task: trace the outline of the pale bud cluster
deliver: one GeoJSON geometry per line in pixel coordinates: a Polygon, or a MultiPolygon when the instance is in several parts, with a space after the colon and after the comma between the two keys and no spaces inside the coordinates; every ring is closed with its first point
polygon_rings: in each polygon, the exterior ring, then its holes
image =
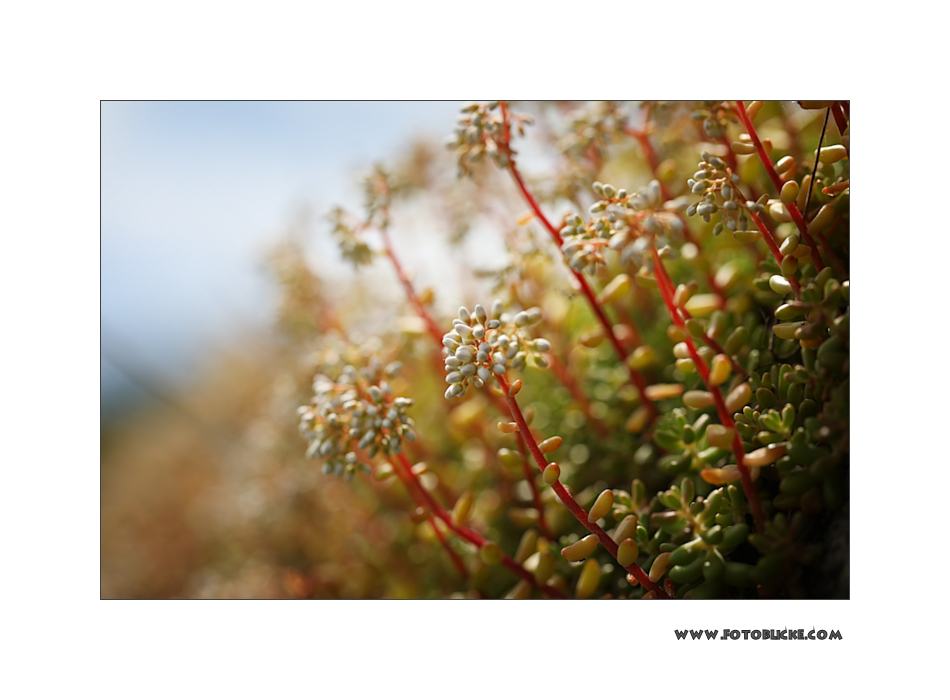
{"type": "Polygon", "coordinates": [[[686,210],[687,216],[700,215],[707,224],[714,213],[721,212],[722,220],[716,223],[713,230],[714,235],[719,235],[724,228],[737,235],[740,239],[742,233],[746,232],[750,224],[747,212],[765,213],[764,202],[768,201],[767,195],[763,196],[762,201],[756,202],[743,200],[735,186],[740,180],[739,176],[731,171],[722,159],[703,151],[698,166],[698,170],[686,182],[693,194],[701,195],[701,200],[689,205],[686,210]]]}
{"type": "Polygon", "coordinates": [[[526,329],[540,321],[541,317],[540,309],[534,308],[512,314],[505,311],[503,303],[495,299],[490,313],[479,303],[471,312],[465,307],[459,308],[458,317],[453,320],[453,330],[444,335],[446,381],[449,385],[444,398],[449,399],[464,395],[470,385],[480,388],[492,380],[494,375],[504,375],[509,368],[520,369],[525,367],[529,358],[536,366],[546,367],[547,363],[542,354],[550,350],[550,343],[544,338],[532,339],[526,335],[526,329]]]}
{"type": "MultiPolygon", "coordinates": [[[[445,139],[445,144],[448,149],[457,151],[458,161],[458,177],[471,175],[471,166],[483,159],[486,155],[492,159],[499,168],[507,168],[510,164],[509,156],[517,154],[505,141],[503,118],[497,100],[483,104],[471,103],[464,106],[458,118],[455,133],[445,139]]],[[[524,126],[533,123],[533,119],[527,115],[509,114],[509,138],[515,134],[524,136],[524,126]]]]}
{"type": "Polygon", "coordinates": [[[570,131],[558,141],[558,148],[564,153],[577,157],[588,151],[592,146],[602,151],[610,144],[616,134],[621,134],[627,120],[626,112],[615,102],[601,102],[584,109],[575,110],[567,115],[570,131]]]}
{"type": "Polygon", "coordinates": [[[727,127],[730,120],[735,121],[731,108],[727,103],[720,101],[703,101],[700,107],[692,112],[691,117],[694,121],[702,122],[703,129],[708,137],[712,139],[718,139],[725,136],[727,127]]]}
{"type": "Polygon", "coordinates": [[[590,207],[590,213],[602,215],[587,222],[575,214],[568,216],[560,232],[563,239],[561,248],[571,268],[577,272],[595,273],[598,266],[606,265],[605,249],[609,248],[619,253],[622,266],[634,261],[638,263],[652,241],[664,246],[668,239],[677,238],[683,234],[683,223],[675,213],[676,203],[663,204],[660,183],[653,179],[642,192],[631,192],[598,182],[593,183],[593,190],[602,198],[590,207]]]}
{"type": "Polygon", "coordinates": [[[416,438],[413,421],[405,412],[414,404],[411,398],[393,396],[390,381],[402,369],[399,362],[386,363],[364,347],[356,349],[352,357],[342,358],[334,353],[321,362],[313,382],[314,397],[309,405],[298,408],[300,434],[309,442],[307,457],[324,461],[322,472],[351,479],[356,470],[370,472],[370,465],[360,462],[357,450],[365,450],[370,459],[380,452],[387,455],[401,453],[403,440],[413,442],[416,438]],[[360,368],[345,361],[351,360],[360,364],[360,368]]]}

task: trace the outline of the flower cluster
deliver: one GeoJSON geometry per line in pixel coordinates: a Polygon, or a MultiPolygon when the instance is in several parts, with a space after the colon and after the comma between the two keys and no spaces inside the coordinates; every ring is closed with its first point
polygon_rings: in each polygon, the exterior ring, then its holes
{"type": "Polygon", "coordinates": [[[708,137],[712,139],[718,139],[724,137],[730,121],[735,123],[736,119],[728,102],[718,101],[703,101],[697,109],[692,112],[691,117],[694,121],[701,122],[703,129],[708,137]]]}
{"type": "Polygon", "coordinates": [[[710,222],[712,215],[721,211],[722,220],[716,223],[713,229],[714,235],[719,235],[724,228],[734,233],[736,238],[745,242],[758,237],[758,231],[747,231],[750,224],[747,212],[764,213],[768,195],[763,195],[758,202],[743,200],[736,186],[740,181],[739,176],[730,169],[722,159],[703,150],[698,166],[698,170],[687,180],[687,184],[693,194],[701,195],[701,201],[690,204],[686,210],[687,216],[699,215],[706,223],[710,222]]]}
{"type": "Polygon", "coordinates": [[[557,142],[557,146],[561,152],[574,158],[581,158],[593,147],[603,156],[607,147],[618,135],[622,133],[627,121],[627,113],[615,102],[599,102],[585,109],[572,110],[567,116],[569,123],[569,132],[557,142]]]}
{"type": "MultiPolygon", "coordinates": [[[[454,134],[448,137],[445,142],[446,147],[457,152],[459,177],[472,175],[471,166],[487,155],[492,159],[499,168],[507,168],[510,164],[510,155],[516,155],[516,151],[512,150],[508,143],[510,133],[506,134],[503,116],[498,109],[499,105],[498,100],[482,104],[471,103],[463,107],[459,116],[454,134]]],[[[524,126],[532,124],[533,120],[529,115],[509,114],[509,132],[515,132],[521,137],[524,133],[524,126]]]]}
{"type": "Polygon", "coordinates": [[[577,214],[568,216],[560,231],[563,241],[561,248],[571,268],[578,272],[596,273],[598,266],[607,265],[603,250],[608,247],[620,254],[620,263],[625,265],[632,261],[639,262],[650,242],[657,241],[660,246],[665,245],[668,239],[681,237],[684,225],[675,212],[681,202],[675,201],[663,204],[660,185],[657,180],[652,180],[642,193],[631,192],[598,182],[593,183],[593,191],[602,198],[590,206],[590,213],[602,215],[586,222],[577,214]]]}
{"type": "Polygon", "coordinates": [[[401,370],[401,362],[386,363],[377,355],[377,344],[371,342],[351,349],[347,356],[329,350],[318,361],[317,373],[313,382],[314,395],[309,405],[298,408],[300,434],[308,441],[307,457],[324,460],[322,472],[351,479],[357,469],[368,473],[371,469],[366,462],[380,452],[387,455],[401,453],[403,439],[412,443],[416,438],[413,421],[405,411],[414,404],[411,398],[394,397],[390,382],[401,370]],[[358,451],[366,451],[366,457],[359,456],[358,451]]]}
{"type": "Polygon", "coordinates": [[[454,329],[444,336],[446,382],[450,385],[444,394],[446,399],[463,396],[470,385],[480,388],[492,380],[493,374],[504,375],[509,368],[522,369],[530,358],[536,366],[547,367],[547,362],[542,354],[550,350],[550,343],[544,338],[530,339],[525,332],[526,328],[539,322],[541,318],[540,309],[532,308],[513,315],[505,311],[503,303],[496,299],[492,306],[490,315],[479,303],[471,313],[465,306],[459,309],[458,318],[453,320],[454,329]]]}

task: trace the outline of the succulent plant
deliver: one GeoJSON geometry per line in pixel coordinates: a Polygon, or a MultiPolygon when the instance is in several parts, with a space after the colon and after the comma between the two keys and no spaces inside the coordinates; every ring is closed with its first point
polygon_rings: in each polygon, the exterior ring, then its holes
{"type": "Polygon", "coordinates": [[[397,396],[391,385],[400,367],[380,358],[379,346],[355,346],[320,359],[311,404],[300,409],[300,430],[326,472],[349,476],[376,468],[401,479],[416,506],[415,519],[427,522],[459,573],[458,590],[520,599],[531,595],[632,598],[733,598],[813,595],[816,571],[825,570],[824,535],[848,504],[849,440],[849,145],[845,102],[823,107],[797,131],[782,112],[801,108],[779,103],[705,102],[692,105],[649,103],[638,124],[635,107],[606,102],[556,117],[567,127],[555,142],[563,164],[544,191],[561,193],[566,211],[551,218],[525,181],[513,143],[533,121],[501,102],[467,104],[447,145],[455,152],[457,173],[481,186],[479,163],[485,157],[510,177],[515,192],[530,210],[509,240],[531,235],[531,263],[515,244],[499,278],[509,304],[461,306],[452,321],[442,320],[402,267],[389,238],[400,193],[382,168],[367,180],[366,216],[355,225],[339,210],[332,218],[343,257],[363,265],[374,257],[361,236],[373,229],[381,231],[387,256],[426,335],[425,349],[405,343],[400,358],[415,374],[432,372],[431,354],[438,352],[447,389],[412,399],[397,396]],[[428,458],[422,469],[403,452],[424,419],[428,458]],[[490,584],[487,571],[502,565],[519,580],[490,584]],[[696,140],[653,136],[696,132],[696,140]],[[783,150],[815,154],[811,164],[783,150]],[[772,136],[761,139],[753,121],[758,119],[772,136]],[[827,127],[834,106],[837,143],[827,127]],[[420,479],[425,474],[438,475],[438,489],[420,479]],[[551,246],[534,244],[538,229],[551,246]]]}

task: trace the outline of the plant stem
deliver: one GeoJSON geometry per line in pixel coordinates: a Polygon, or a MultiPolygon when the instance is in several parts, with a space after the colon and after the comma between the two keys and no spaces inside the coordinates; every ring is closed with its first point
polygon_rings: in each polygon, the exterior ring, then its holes
{"type": "MultiPolygon", "coordinates": [[[[763,235],[765,241],[777,263],[781,266],[784,256],[780,251],[775,235],[767,225],[758,215],[750,211],[748,213],[758,229],[763,235]]],[[[800,282],[794,274],[786,277],[796,297],[801,300],[801,289],[800,282]]]]}
{"type": "MultiPolygon", "coordinates": [[[[727,354],[720,344],[711,338],[707,333],[703,332],[701,337],[704,343],[716,352],[726,357],[729,361],[732,367],[734,373],[738,376],[745,378],[748,374],[742,367],[731,355],[727,354]]],[[[685,320],[692,318],[691,314],[683,308],[679,310],[685,320]]]]}
{"type": "MultiPolygon", "coordinates": [[[[428,310],[418,297],[411,282],[406,275],[392,246],[387,227],[380,227],[385,250],[392,263],[410,301],[414,307],[418,316],[423,320],[440,356],[442,348],[442,334],[428,310]]],[[[504,415],[506,411],[505,403],[498,397],[491,394],[491,400],[495,405],[500,415],[504,415]]]]}
{"type": "MultiPolygon", "coordinates": [[[[654,403],[647,398],[645,393],[647,385],[643,376],[626,362],[626,355],[613,330],[612,326],[603,309],[599,304],[585,277],[580,273],[568,267],[580,287],[582,293],[586,298],[592,310],[604,329],[621,363],[627,370],[631,380],[637,388],[643,401],[649,412],[649,423],[657,417],[658,412],[654,403]]],[[[559,232],[551,223],[541,210],[537,202],[525,185],[511,153],[509,142],[507,110],[504,102],[501,102],[504,135],[502,145],[508,156],[509,163],[508,170],[529,206],[547,230],[560,250],[563,240],[559,232]]]]}
{"type": "MultiPolygon", "coordinates": [[[[618,546],[602,528],[595,523],[588,522],[587,513],[558,480],[551,486],[560,500],[574,516],[588,531],[597,536],[601,543],[616,560],[618,550],[618,546]]],[[[516,399],[509,391],[509,384],[503,376],[495,375],[507,399],[511,414],[539,469],[542,473],[548,463],[529,428],[516,399]]],[[[651,581],[646,573],[634,562],[625,568],[645,589],[654,591],[660,599],[669,597],[661,586],[651,581]]]]}
{"type": "Polygon", "coordinates": [[[541,533],[547,540],[552,540],[552,536],[546,524],[544,516],[544,510],[539,491],[534,475],[530,467],[528,453],[526,446],[522,437],[518,433],[518,438],[519,448],[523,456],[522,463],[523,472],[526,480],[531,488],[533,504],[539,515],[538,522],[541,533]]]}
{"type": "Polygon", "coordinates": [[[438,527],[433,517],[429,516],[428,520],[437,538],[448,554],[453,564],[460,574],[463,580],[468,580],[468,572],[464,563],[455,551],[451,549],[438,527]]]}
{"type": "Polygon", "coordinates": [[[804,207],[805,215],[809,210],[812,193],[814,189],[817,171],[820,160],[820,155],[824,137],[830,113],[830,107],[826,112],[816,152],[815,160],[810,179],[804,207]]]}
{"type": "MultiPolygon", "coordinates": [[[[425,492],[421,485],[410,478],[411,474],[411,467],[407,467],[405,473],[390,459],[390,463],[393,467],[394,471],[403,483],[412,499],[419,508],[425,509],[425,505],[420,497],[420,493],[425,492]]],[[[436,525],[433,515],[429,514],[427,519],[433,529],[438,540],[447,553],[456,569],[457,569],[464,580],[468,579],[468,572],[460,557],[451,548],[436,525]]]]}
{"type": "Polygon", "coordinates": [[[834,102],[831,109],[834,116],[839,135],[844,135],[848,125],[847,120],[842,110],[840,102],[834,102]]]}
{"type": "MultiPolygon", "coordinates": [[[[783,183],[776,171],[770,157],[766,152],[746,111],[745,104],[741,100],[735,102],[737,113],[751,139],[759,157],[777,193],[780,193],[783,183]]],[[[795,202],[786,205],[786,209],[800,231],[802,241],[810,247],[812,261],[817,271],[823,270],[824,265],[816,244],[809,233],[804,219],[795,202]]]]}
{"type": "Polygon", "coordinates": [[[416,293],[413,285],[404,271],[393,249],[387,227],[380,227],[385,250],[392,263],[396,273],[409,299],[416,311],[418,316],[423,320],[430,335],[438,347],[442,348],[442,334],[437,325],[416,293]]]}
{"type": "MultiPolygon", "coordinates": [[[[488,541],[475,531],[467,527],[455,524],[451,516],[424,488],[411,471],[411,467],[404,455],[398,454],[396,461],[390,457],[389,462],[402,479],[401,468],[405,472],[405,477],[412,481],[425,503],[419,503],[423,507],[427,506],[434,516],[443,522],[447,528],[464,540],[472,544],[480,550],[488,541]]],[[[534,587],[555,598],[566,598],[565,594],[549,585],[539,581],[519,563],[503,552],[501,564],[510,571],[534,587]]],[[[407,489],[412,491],[407,482],[407,489]]]]}
{"type": "MultiPolygon", "coordinates": [[[[720,388],[709,380],[709,370],[696,348],[691,336],[686,332],[686,343],[690,355],[708,391],[712,394],[721,423],[727,428],[734,430],[733,450],[745,495],[749,503],[757,531],[762,534],[764,526],[764,518],[760,502],[748,468],[744,462],[744,450],[733,420],[727,409],[720,388]]],[[[665,305],[674,323],[685,332],[685,321],[673,302],[673,286],[655,246],[651,248],[659,288],[665,305]]]]}
{"type": "MultiPolygon", "coordinates": [[[[668,186],[658,177],[659,160],[650,142],[646,131],[638,131],[626,125],[622,131],[639,142],[654,177],[660,184],[662,199],[666,201],[672,199],[668,186]]],[[[720,298],[720,306],[724,309],[727,299],[722,289],[715,279],[715,275],[710,269],[706,274],[711,290],[720,298]]],[[[683,222],[683,230],[685,239],[697,247],[700,255],[702,254],[702,248],[699,242],[691,233],[683,217],[677,214],[678,218],[683,222]]]]}

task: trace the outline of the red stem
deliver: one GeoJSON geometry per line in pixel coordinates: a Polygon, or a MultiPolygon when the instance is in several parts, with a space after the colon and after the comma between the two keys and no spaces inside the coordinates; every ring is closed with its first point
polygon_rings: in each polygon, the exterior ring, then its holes
{"type": "Polygon", "coordinates": [[[437,526],[434,518],[431,515],[428,520],[437,538],[448,554],[453,564],[465,581],[468,577],[468,572],[464,563],[455,551],[452,550],[437,526]]]}
{"type": "Polygon", "coordinates": [[[626,125],[623,130],[628,135],[638,141],[654,176],[660,184],[662,196],[664,200],[668,200],[672,198],[667,185],[657,176],[659,165],[658,156],[653,148],[646,131],[638,131],[626,125]]]}
{"type": "MultiPolygon", "coordinates": [[[[666,184],[658,177],[659,160],[645,131],[638,131],[626,125],[624,132],[638,141],[654,177],[660,184],[662,197],[665,202],[673,198],[666,184]]],[[[715,280],[715,276],[711,270],[706,273],[711,290],[720,298],[722,308],[726,306],[727,299],[722,289],[715,280]]],[[[696,246],[701,255],[702,249],[698,240],[693,237],[683,217],[677,214],[683,224],[684,238],[696,246]]]]}
{"type": "MultiPolygon", "coordinates": [[[[603,309],[596,301],[596,297],[582,274],[569,267],[568,268],[579,284],[582,292],[604,329],[620,361],[627,369],[631,380],[638,389],[642,400],[648,408],[650,423],[658,414],[656,407],[646,396],[645,392],[647,385],[643,376],[625,361],[626,354],[613,331],[612,326],[603,309]]],[[[544,215],[535,199],[525,185],[517,168],[509,147],[508,122],[505,104],[501,102],[503,117],[503,147],[508,155],[509,165],[508,169],[526,201],[536,216],[543,224],[559,248],[564,242],[559,232],[544,215]]]]}
{"type": "MultiPolygon", "coordinates": [[[[405,474],[392,460],[389,460],[395,472],[405,486],[412,499],[419,508],[425,508],[425,505],[420,498],[420,494],[425,492],[420,484],[412,478],[411,466],[406,466],[405,474]]],[[[426,517],[432,527],[438,540],[449,556],[453,564],[462,576],[463,580],[467,580],[468,576],[468,572],[463,562],[451,548],[444,538],[437,526],[431,513],[426,517]]]]}
{"type": "MultiPolygon", "coordinates": [[[[743,101],[736,101],[737,114],[742,122],[751,139],[761,161],[776,191],[780,193],[783,183],[781,179],[775,170],[774,165],[765,150],[746,111],[743,101]]],[[[817,246],[808,231],[804,218],[794,201],[785,206],[788,212],[800,231],[802,240],[805,244],[810,246],[812,261],[817,271],[823,270],[824,265],[817,246]]]]}
{"type": "Polygon", "coordinates": [[[737,172],[738,166],[736,155],[731,149],[730,144],[725,135],[720,135],[717,140],[725,147],[725,160],[728,166],[733,172],[737,172]]]}
{"type": "Polygon", "coordinates": [[[844,135],[844,133],[847,128],[847,120],[842,110],[840,102],[834,102],[832,106],[832,113],[835,119],[836,125],[840,135],[844,135]]]}
{"type": "Polygon", "coordinates": [[[544,510],[538,487],[530,467],[527,450],[522,437],[518,435],[519,448],[523,456],[522,465],[525,478],[531,488],[533,504],[539,515],[539,527],[543,536],[549,540],[553,539],[551,534],[546,524],[544,516],[544,510]]]}
{"type": "MultiPolygon", "coordinates": [[[[727,357],[732,367],[735,374],[742,377],[746,377],[747,373],[735,359],[731,355],[727,354],[720,344],[711,338],[705,331],[701,336],[704,343],[717,353],[727,357]]],[[[680,308],[679,311],[683,316],[685,320],[691,319],[691,314],[683,308],[680,308]]]]}
{"type": "MultiPolygon", "coordinates": [[[[480,549],[487,544],[487,540],[475,531],[467,527],[456,525],[453,521],[451,516],[422,486],[417,480],[403,454],[396,455],[409,479],[413,481],[423,499],[433,515],[442,521],[446,527],[463,539],[480,549]]],[[[502,565],[534,587],[555,598],[566,598],[564,593],[542,582],[537,581],[534,576],[507,554],[502,553],[502,565]]],[[[396,471],[401,471],[395,460],[390,459],[390,463],[396,471]]]]}
{"type": "MultiPolygon", "coordinates": [[[[781,266],[784,256],[780,251],[776,240],[774,234],[758,215],[750,211],[748,213],[755,223],[757,228],[763,235],[765,241],[773,255],[777,263],[781,266]]],[[[801,287],[797,277],[793,274],[786,277],[792,288],[796,298],[801,299],[801,287]]]]}
{"type": "Polygon", "coordinates": [[[430,335],[438,347],[442,348],[442,333],[417,295],[411,282],[405,273],[392,247],[388,231],[385,227],[381,227],[382,236],[385,249],[393,265],[397,275],[404,288],[408,298],[414,307],[418,315],[424,322],[430,335]]]}
{"type": "MultiPolygon", "coordinates": [[[[381,228],[381,232],[385,249],[406,292],[407,296],[414,307],[418,316],[424,321],[428,331],[434,342],[441,359],[442,341],[442,334],[434,320],[417,296],[413,286],[404,271],[393,249],[387,228],[381,228]]],[[[500,415],[505,415],[506,407],[500,397],[490,394],[491,400],[495,405],[500,415]]]]}
{"type": "MultiPolygon", "coordinates": [[[[603,529],[596,524],[588,522],[587,513],[558,480],[551,486],[561,501],[581,524],[590,532],[598,537],[601,543],[616,560],[618,550],[618,546],[603,529]]],[[[520,433],[527,445],[539,469],[543,472],[548,463],[525,420],[515,397],[509,391],[509,385],[503,376],[495,376],[507,398],[512,418],[517,423],[520,433]]],[[[670,598],[661,586],[651,581],[646,573],[634,562],[625,568],[627,572],[633,575],[644,588],[654,591],[661,598],[670,598]]]]}
{"type": "MultiPolygon", "coordinates": [[[[753,516],[757,531],[763,533],[764,519],[761,505],[748,468],[744,462],[744,450],[733,420],[727,409],[719,387],[709,381],[709,370],[696,348],[691,337],[687,331],[685,340],[691,357],[708,391],[712,394],[721,423],[727,428],[734,430],[733,451],[741,477],[741,482],[753,516]]],[[[674,323],[685,331],[685,322],[673,302],[673,286],[657,250],[652,246],[651,251],[653,256],[658,284],[664,303],[674,323]]]]}

